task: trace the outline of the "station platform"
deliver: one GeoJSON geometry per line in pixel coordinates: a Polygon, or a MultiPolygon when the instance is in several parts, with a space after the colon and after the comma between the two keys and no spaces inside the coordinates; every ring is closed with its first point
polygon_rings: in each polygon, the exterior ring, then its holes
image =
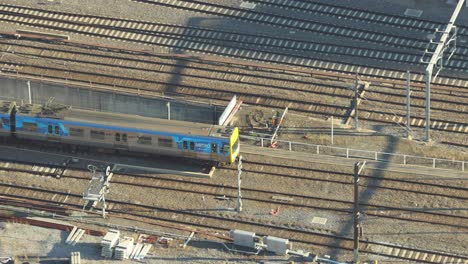
{"type": "Polygon", "coordinates": [[[308,152],[303,152],[291,151],[241,144],[241,154],[252,154],[278,158],[308,162],[313,163],[328,164],[333,165],[353,167],[355,162],[360,161],[366,161],[366,165],[365,169],[383,170],[408,174],[413,174],[436,177],[451,179],[468,179],[468,172],[456,171],[457,170],[436,169],[427,167],[410,165],[404,165],[392,163],[375,161],[363,159],[339,157],[336,156],[320,155],[308,152]]]}

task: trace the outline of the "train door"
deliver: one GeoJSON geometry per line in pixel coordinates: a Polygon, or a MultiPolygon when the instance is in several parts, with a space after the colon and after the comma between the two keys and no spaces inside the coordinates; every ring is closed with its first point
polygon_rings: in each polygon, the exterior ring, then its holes
{"type": "Polygon", "coordinates": [[[51,141],[60,141],[61,128],[60,128],[59,124],[48,124],[47,129],[47,139],[51,141]]]}
{"type": "Polygon", "coordinates": [[[218,151],[217,152],[218,147],[218,144],[216,143],[211,143],[210,146],[210,159],[213,160],[219,160],[218,151]]]}
{"type": "Polygon", "coordinates": [[[16,107],[13,107],[13,108],[10,113],[10,117],[9,122],[11,135],[12,137],[16,137],[16,107]]]}
{"type": "Polygon", "coordinates": [[[114,147],[118,149],[128,149],[128,137],[127,133],[115,132],[114,137],[114,147]]]}
{"type": "Polygon", "coordinates": [[[197,157],[197,153],[195,150],[195,142],[193,141],[183,140],[182,142],[182,146],[184,153],[185,156],[196,158],[197,157]]]}

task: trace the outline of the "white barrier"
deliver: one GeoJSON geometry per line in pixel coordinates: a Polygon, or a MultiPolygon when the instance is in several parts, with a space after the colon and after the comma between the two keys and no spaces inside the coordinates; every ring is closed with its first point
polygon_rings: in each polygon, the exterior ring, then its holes
{"type": "MultiPolygon", "coordinates": [[[[461,171],[465,171],[465,169],[468,165],[468,161],[452,160],[435,158],[395,153],[390,153],[375,151],[363,150],[347,148],[312,144],[289,141],[277,140],[276,148],[283,149],[290,151],[312,152],[312,153],[320,155],[325,155],[349,158],[357,158],[406,165],[413,165],[444,169],[449,169],[461,171]]],[[[270,138],[257,137],[253,137],[241,135],[241,139],[253,141],[252,143],[257,144],[262,147],[268,147],[268,143],[270,142],[270,138]]]]}
{"type": "Polygon", "coordinates": [[[218,125],[223,125],[227,118],[234,108],[237,102],[237,99],[235,95],[233,97],[228,104],[224,111],[220,117],[218,121],[218,125]]]}

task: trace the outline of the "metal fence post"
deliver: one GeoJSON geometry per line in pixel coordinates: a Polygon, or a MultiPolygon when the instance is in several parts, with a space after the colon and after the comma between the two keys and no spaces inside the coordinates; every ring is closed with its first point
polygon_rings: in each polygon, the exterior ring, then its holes
{"type": "Polygon", "coordinates": [[[406,165],[406,155],[403,155],[403,164],[406,165]]]}
{"type": "MultiPolygon", "coordinates": [[[[462,171],[466,170],[465,169],[465,165],[464,167],[465,163],[466,162],[462,161],[462,171]]],[[[468,2],[467,1],[467,3],[468,3],[468,2]]]]}
{"type": "Polygon", "coordinates": [[[319,145],[317,145],[316,148],[316,153],[319,154],[320,154],[319,151],[319,145]]]}
{"type": "Polygon", "coordinates": [[[433,158],[433,168],[436,168],[436,160],[437,159],[433,158]]]}
{"type": "Polygon", "coordinates": [[[349,158],[349,148],[347,148],[346,151],[346,158],[349,158]]]}
{"type": "Polygon", "coordinates": [[[375,159],[377,162],[378,158],[378,152],[375,152],[375,159]]]}
{"type": "Polygon", "coordinates": [[[290,140],[289,143],[289,151],[292,151],[292,144],[290,140]]]}
{"type": "Polygon", "coordinates": [[[167,120],[171,120],[171,104],[169,100],[166,104],[167,108],[167,120]]]}
{"type": "Polygon", "coordinates": [[[240,212],[242,211],[242,200],[241,187],[241,183],[242,177],[241,179],[242,169],[242,156],[240,155],[238,159],[238,198],[237,211],[240,212]]]}
{"type": "Polygon", "coordinates": [[[264,140],[265,139],[261,138],[261,147],[264,147],[264,140]]]}

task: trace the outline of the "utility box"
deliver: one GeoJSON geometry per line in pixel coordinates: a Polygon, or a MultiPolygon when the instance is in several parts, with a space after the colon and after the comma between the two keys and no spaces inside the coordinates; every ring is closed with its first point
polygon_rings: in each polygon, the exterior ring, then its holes
{"type": "Polygon", "coordinates": [[[288,239],[285,239],[271,236],[267,236],[264,240],[265,244],[267,245],[266,250],[270,252],[272,252],[279,255],[284,255],[288,253],[288,252],[291,248],[291,244],[290,244],[288,239]]]}
{"type": "Polygon", "coordinates": [[[230,233],[230,237],[234,240],[234,244],[240,246],[248,247],[251,248],[255,248],[255,233],[250,232],[241,230],[231,230],[230,233]]]}

